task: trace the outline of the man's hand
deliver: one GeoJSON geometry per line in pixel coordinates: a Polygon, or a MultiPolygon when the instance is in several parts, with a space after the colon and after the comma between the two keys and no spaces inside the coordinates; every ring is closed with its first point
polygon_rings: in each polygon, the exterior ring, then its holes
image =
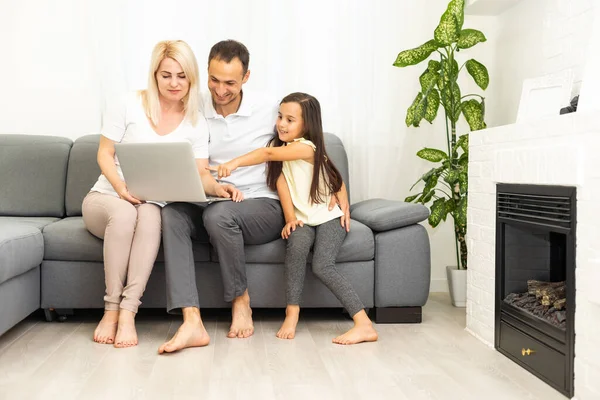
{"type": "Polygon", "coordinates": [[[126,182],[121,182],[115,189],[115,190],[120,198],[129,202],[134,205],[142,204],[143,202],[130,194],[125,183],[126,182]]]}
{"type": "Polygon", "coordinates": [[[292,232],[295,231],[298,226],[302,227],[304,225],[303,221],[299,220],[295,220],[287,223],[282,230],[281,235],[283,239],[288,239],[292,232]]]}
{"type": "Polygon", "coordinates": [[[217,172],[217,179],[219,179],[230,176],[232,172],[238,168],[238,167],[233,161],[229,161],[229,162],[216,166],[210,166],[206,169],[217,172]]]}
{"type": "Polygon", "coordinates": [[[243,193],[232,185],[228,184],[217,184],[215,188],[215,194],[219,197],[227,198],[231,198],[235,202],[239,202],[243,201],[244,197],[243,193]]]}

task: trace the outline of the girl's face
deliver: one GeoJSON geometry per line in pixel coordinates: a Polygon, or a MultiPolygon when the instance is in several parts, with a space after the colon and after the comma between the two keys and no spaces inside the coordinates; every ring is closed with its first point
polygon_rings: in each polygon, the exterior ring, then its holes
{"type": "Polygon", "coordinates": [[[302,115],[302,110],[299,104],[295,102],[288,102],[280,105],[276,127],[280,139],[284,142],[291,142],[295,139],[300,138],[304,136],[304,127],[302,115]]]}
{"type": "Polygon", "coordinates": [[[188,94],[190,83],[179,63],[175,60],[171,58],[166,58],[162,60],[156,73],[156,79],[158,84],[159,94],[162,97],[166,100],[173,102],[180,101],[188,94]]]}

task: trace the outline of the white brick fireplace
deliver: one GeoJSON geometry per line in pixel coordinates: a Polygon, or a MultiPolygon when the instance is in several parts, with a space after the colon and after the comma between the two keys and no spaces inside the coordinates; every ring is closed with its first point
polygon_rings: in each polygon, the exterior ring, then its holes
{"type": "Polygon", "coordinates": [[[469,261],[467,299],[467,330],[492,347],[494,341],[496,183],[506,183],[575,186],[577,191],[576,262],[575,369],[575,397],[579,399],[600,399],[600,163],[600,111],[568,114],[530,123],[508,125],[470,133],[470,144],[468,230],[469,261]]]}

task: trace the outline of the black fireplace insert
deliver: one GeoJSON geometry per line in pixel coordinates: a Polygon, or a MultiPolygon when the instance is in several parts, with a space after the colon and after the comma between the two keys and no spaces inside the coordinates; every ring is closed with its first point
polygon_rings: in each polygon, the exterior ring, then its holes
{"type": "Polygon", "coordinates": [[[496,296],[495,303],[495,345],[496,349],[568,397],[573,397],[574,328],[575,302],[575,253],[576,191],[575,187],[535,185],[498,184],[496,202],[496,296]]]}

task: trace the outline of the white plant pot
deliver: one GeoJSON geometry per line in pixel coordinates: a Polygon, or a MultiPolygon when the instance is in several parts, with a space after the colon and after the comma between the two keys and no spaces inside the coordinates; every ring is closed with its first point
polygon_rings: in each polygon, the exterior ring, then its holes
{"type": "Polygon", "coordinates": [[[467,270],[465,269],[460,270],[453,266],[446,266],[447,273],[447,277],[450,295],[451,296],[452,304],[456,307],[466,307],[467,278],[467,270]]]}

